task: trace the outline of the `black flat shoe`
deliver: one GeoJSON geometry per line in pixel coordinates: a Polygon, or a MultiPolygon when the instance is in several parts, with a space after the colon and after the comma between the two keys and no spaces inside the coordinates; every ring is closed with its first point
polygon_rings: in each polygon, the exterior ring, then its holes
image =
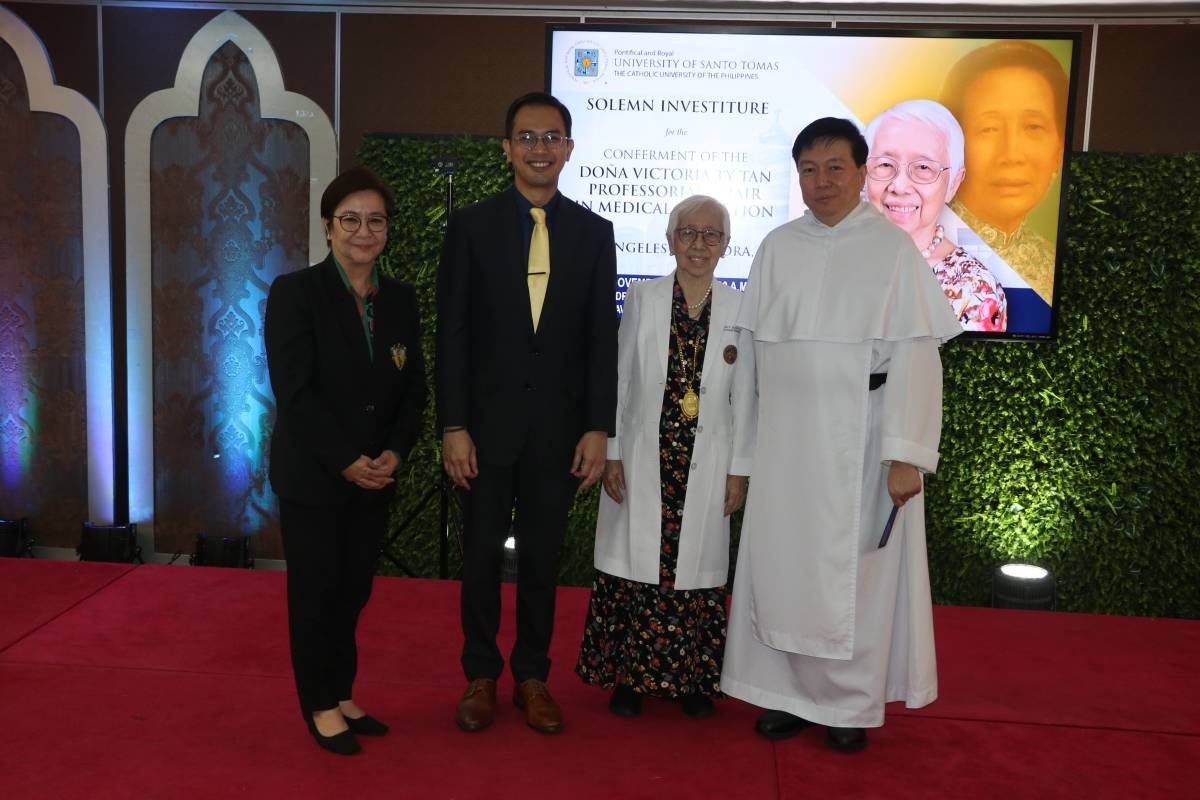
{"type": "Polygon", "coordinates": [[[793,737],[815,724],[805,719],[781,710],[769,710],[761,715],[756,722],[754,728],[756,733],[771,740],[781,740],[793,737]]]}
{"type": "Polygon", "coordinates": [[[618,684],[611,696],[609,702],[610,711],[618,716],[633,717],[640,715],[642,702],[641,696],[630,687],[618,684]]]}
{"type": "Polygon", "coordinates": [[[348,756],[359,753],[361,749],[353,732],[349,730],[330,736],[325,736],[319,732],[312,717],[308,715],[307,720],[308,728],[317,744],[324,749],[335,754],[348,756]]]}
{"type": "Polygon", "coordinates": [[[867,735],[864,728],[851,728],[827,727],[827,743],[830,748],[843,752],[857,752],[863,750],[867,745],[867,735]]]}
{"type": "Polygon", "coordinates": [[[358,718],[353,718],[343,715],[344,718],[351,732],[358,735],[371,736],[384,736],[390,729],[388,725],[383,723],[369,715],[365,715],[358,718]]]}
{"type": "Polygon", "coordinates": [[[715,712],[715,707],[711,699],[703,695],[695,694],[693,695],[688,695],[682,698],[682,705],[683,713],[689,717],[694,718],[703,718],[712,716],[715,712]]]}

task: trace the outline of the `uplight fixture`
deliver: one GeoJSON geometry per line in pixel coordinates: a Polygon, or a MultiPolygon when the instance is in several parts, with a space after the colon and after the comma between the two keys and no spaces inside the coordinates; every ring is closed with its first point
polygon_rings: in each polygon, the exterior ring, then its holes
{"type": "Polygon", "coordinates": [[[1054,610],[1056,601],[1056,582],[1054,577],[1047,569],[1033,564],[1012,562],[998,567],[992,576],[992,607],[1034,610],[1054,610]]]}

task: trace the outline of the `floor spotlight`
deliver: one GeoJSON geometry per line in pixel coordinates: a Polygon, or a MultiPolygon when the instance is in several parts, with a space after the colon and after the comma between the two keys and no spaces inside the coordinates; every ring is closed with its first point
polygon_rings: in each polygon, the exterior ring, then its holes
{"type": "Polygon", "coordinates": [[[189,563],[194,566],[215,566],[237,568],[253,568],[254,564],[250,537],[245,535],[220,537],[212,537],[200,532],[195,539],[195,552],[189,559],[189,563]]]}
{"type": "Polygon", "coordinates": [[[137,523],[118,525],[96,525],[90,522],[83,522],[81,542],[77,550],[81,561],[102,561],[107,562],[142,563],[141,548],[137,543],[137,523]]]}
{"type": "Polygon", "coordinates": [[[514,536],[509,536],[506,540],[504,546],[501,573],[501,578],[503,582],[515,583],[517,580],[518,569],[517,564],[517,545],[514,536]]]}
{"type": "Polygon", "coordinates": [[[992,577],[992,607],[1037,610],[1054,610],[1056,602],[1056,582],[1054,576],[1043,567],[1025,563],[1007,563],[997,568],[992,577]]]}
{"type": "Polygon", "coordinates": [[[32,542],[28,536],[28,521],[25,517],[18,519],[0,519],[0,557],[18,557],[32,555],[32,542]]]}

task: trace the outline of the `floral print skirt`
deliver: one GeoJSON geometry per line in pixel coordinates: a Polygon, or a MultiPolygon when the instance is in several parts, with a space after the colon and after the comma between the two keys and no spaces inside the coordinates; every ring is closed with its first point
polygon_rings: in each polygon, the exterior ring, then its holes
{"type": "Polygon", "coordinates": [[[597,571],[576,672],[585,682],[608,689],[619,683],[645,695],[675,699],[697,694],[711,697],[720,696],[720,667],[724,650],[726,626],[726,592],[724,587],[694,590],[677,590],[625,579],[597,571]]]}

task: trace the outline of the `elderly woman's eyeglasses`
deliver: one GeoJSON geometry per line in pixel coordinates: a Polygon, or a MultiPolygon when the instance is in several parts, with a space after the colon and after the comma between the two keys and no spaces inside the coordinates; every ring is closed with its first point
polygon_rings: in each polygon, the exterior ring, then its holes
{"type": "Polygon", "coordinates": [[[725,232],[710,228],[699,230],[689,227],[682,228],[677,228],[674,233],[679,242],[685,245],[691,245],[696,239],[698,235],[706,246],[715,246],[720,244],[724,241],[725,232]]]}
{"type": "Polygon", "coordinates": [[[886,156],[873,156],[866,159],[867,174],[872,180],[881,181],[889,181],[895,178],[903,166],[906,176],[915,183],[922,184],[930,184],[935,182],[940,178],[941,174],[949,169],[938,162],[930,160],[916,160],[904,163],[886,156]]]}
{"type": "MultiPolygon", "coordinates": [[[[342,214],[344,215],[334,217],[338,222],[341,228],[347,233],[354,233],[358,231],[363,224],[363,220],[358,215],[352,214],[342,214]]],[[[377,215],[373,215],[366,218],[366,225],[369,232],[374,233],[378,233],[382,232],[387,228],[388,220],[387,216],[377,215]]]]}
{"type": "Polygon", "coordinates": [[[541,134],[537,134],[527,131],[523,131],[512,137],[514,141],[521,145],[524,149],[531,150],[535,148],[539,142],[545,145],[548,150],[553,150],[561,147],[568,138],[562,134],[555,132],[546,132],[541,134]]]}

